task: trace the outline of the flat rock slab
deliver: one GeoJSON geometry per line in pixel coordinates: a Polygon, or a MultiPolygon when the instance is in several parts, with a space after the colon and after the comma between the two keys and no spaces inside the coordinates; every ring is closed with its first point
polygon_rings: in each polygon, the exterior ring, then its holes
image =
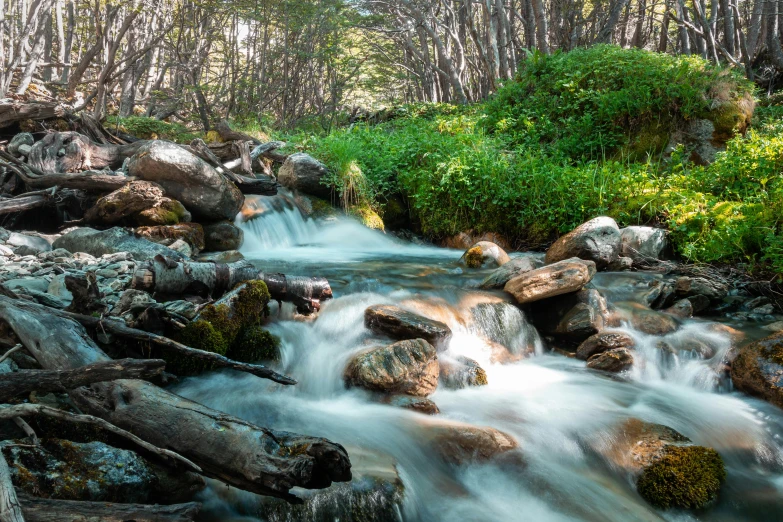
{"type": "Polygon", "coordinates": [[[115,227],[107,230],[101,231],[89,228],[76,228],[54,241],[54,248],[62,248],[73,253],[83,252],[97,257],[118,252],[129,252],[136,261],[148,260],[159,254],[179,260],[183,258],[181,254],[167,247],[136,236],[121,228],[115,227]]]}
{"type": "Polygon", "coordinates": [[[504,290],[513,295],[519,304],[524,304],[579,291],[590,281],[596,272],[595,263],[576,258],[571,258],[524,273],[513,278],[504,286],[504,290]]]}
{"type": "Polygon", "coordinates": [[[452,332],[446,324],[425,317],[393,305],[372,305],[365,310],[364,322],[366,327],[375,333],[388,336],[395,340],[414,339],[423,339],[435,346],[441,351],[445,349],[452,332]]]}

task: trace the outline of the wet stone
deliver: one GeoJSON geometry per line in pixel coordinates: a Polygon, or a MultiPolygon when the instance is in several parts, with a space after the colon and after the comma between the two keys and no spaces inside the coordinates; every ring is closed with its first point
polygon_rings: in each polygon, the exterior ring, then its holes
{"type": "Polygon", "coordinates": [[[364,320],[365,326],[376,334],[385,335],[397,340],[412,339],[423,339],[436,346],[440,350],[445,349],[452,333],[449,327],[440,321],[436,321],[392,305],[375,305],[365,309],[364,320]]]}

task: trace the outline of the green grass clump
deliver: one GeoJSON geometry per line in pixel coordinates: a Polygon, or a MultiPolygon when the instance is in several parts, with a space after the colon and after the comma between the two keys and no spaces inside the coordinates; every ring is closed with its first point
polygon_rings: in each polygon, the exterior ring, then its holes
{"type": "Polygon", "coordinates": [[[178,123],[170,123],[154,118],[139,116],[120,117],[116,116],[108,116],[106,123],[107,128],[116,128],[131,135],[141,139],[158,139],[172,141],[178,143],[189,143],[194,139],[201,137],[200,133],[189,130],[185,125],[178,123]]]}
{"type": "Polygon", "coordinates": [[[714,449],[697,446],[668,446],[662,458],[644,470],[637,483],[637,489],[642,497],[656,507],[663,509],[675,508],[694,509],[701,509],[717,498],[721,483],[726,479],[726,473],[722,458],[714,449]]]}

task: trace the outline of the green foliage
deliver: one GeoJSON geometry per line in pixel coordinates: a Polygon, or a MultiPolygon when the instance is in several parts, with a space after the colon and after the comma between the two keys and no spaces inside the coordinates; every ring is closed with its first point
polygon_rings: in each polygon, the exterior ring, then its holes
{"type": "MultiPolygon", "coordinates": [[[[660,127],[655,134],[666,136],[676,123],[707,113],[712,107],[713,90],[719,85],[736,95],[750,91],[750,84],[694,56],[677,57],[669,55],[606,45],[550,55],[535,55],[524,62],[517,79],[506,84],[486,106],[486,127],[491,132],[501,134],[512,143],[543,148],[555,154],[561,154],[572,160],[599,159],[612,154],[645,129],[660,127]]],[[[668,141],[657,137],[644,152],[660,152],[668,141]]]]}
{"type": "Polygon", "coordinates": [[[179,123],[170,123],[153,118],[149,118],[140,116],[132,116],[124,118],[116,116],[107,116],[106,126],[110,128],[115,128],[141,139],[158,139],[171,141],[179,143],[188,143],[194,139],[200,137],[200,134],[191,131],[186,127],[179,123]]]}
{"type": "Polygon", "coordinates": [[[280,339],[258,325],[244,328],[237,337],[234,343],[229,350],[229,357],[238,361],[253,363],[259,361],[280,361],[280,339]]]}
{"type": "Polygon", "coordinates": [[[674,508],[697,509],[703,508],[716,498],[721,484],[727,478],[722,458],[715,450],[698,446],[668,446],[662,458],[643,471],[637,483],[637,489],[641,496],[653,505],[663,509],[674,508]]]}

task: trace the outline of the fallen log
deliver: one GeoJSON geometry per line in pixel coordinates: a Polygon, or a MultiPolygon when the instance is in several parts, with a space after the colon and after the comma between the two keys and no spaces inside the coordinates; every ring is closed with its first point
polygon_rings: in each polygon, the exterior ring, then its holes
{"type": "Polygon", "coordinates": [[[0,166],[4,166],[16,174],[31,189],[42,189],[58,187],[90,191],[97,191],[110,192],[118,189],[135,180],[136,178],[122,175],[111,175],[104,172],[90,171],[85,171],[78,173],[50,173],[46,174],[26,164],[3,151],[0,151],[0,166]]]}
{"type": "Polygon", "coordinates": [[[170,505],[121,504],[117,503],[58,500],[39,498],[20,494],[19,500],[26,522],[98,522],[192,522],[201,509],[201,504],[194,502],[170,505]]]}
{"type": "Polygon", "coordinates": [[[200,467],[184,457],[173,451],[158,447],[145,441],[132,433],[120,428],[105,420],[91,415],[81,415],[50,407],[40,404],[33,404],[26,403],[13,405],[0,405],[0,420],[10,420],[20,417],[42,415],[68,422],[93,425],[131,441],[143,449],[166,460],[172,464],[182,464],[192,471],[201,472],[200,467]]]}
{"type": "Polygon", "coordinates": [[[12,483],[10,470],[4,455],[0,452],[0,522],[25,522],[22,512],[21,506],[12,483]]]}
{"type": "Polygon", "coordinates": [[[199,262],[183,262],[158,256],[144,264],[140,264],[134,274],[132,287],[150,293],[158,293],[170,295],[203,294],[218,296],[242,282],[250,280],[264,280],[273,299],[279,301],[286,301],[294,303],[300,313],[308,314],[320,309],[320,301],[333,298],[331,288],[326,278],[315,277],[287,276],[283,274],[268,274],[261,272],[254,266],[244,261],[227,264],[199,262]]]}
{"type": "Polygon", "coordinates": [[[67,114],[66,107],[62,104],[50,102],[27,102],[3,100],[0,104],[0,128],[6,127],[27,119],[40,120],[62,117],[67,114]]]}
{"type": "Polygon", "coordinates": [[[53,197],[56,193],[56,187],[51,190],[43,191],[32,193],[28,193],[12,198],[0,198],[0,215],[5,214],[15,213],[42,207],[51,203],[53,197]]]}
{"type": "Polygon", "coordinates": [[[234,173],[228,167],[223,165],[219,159],[201,139],[194,139],[187,149],[215,168],[219,172],[232,181],[240,190],[243,194],[264,195],[276,195],[278,190],[279,185],[270,176],[265,176],[257,178],[253,178],[234,173]]]}
{"type": "MultiPolygon", "coordinates": [[[[205,475],[255,493],[282,498],[290,502],[302,502],[289,491],[294,487],[313,489],[327,487],[333,483],[351,480],[350,462],[344,447],[322,438],[305,436],[263,428],[180,397],[144,381],[134,380],[117,380],[76,389],[69,394],[74,403],[83,411],[93,414],[158,446],[164,446],[191,460],[201,467],[205,475]]],[[[86,334],[82,326],[43,307],[0,296],[0,318],[6,323],[45,369],[71,369],[91,363],[110,360],[86,334]]]]}
{"type": "Polygon", "coordinates": [[[24,396],[34,391],[43,393],[56,392],[60,393],[97,382],[119,379],[150,379],[161,375],[165,366],[165,361],[156,359],[141,360],[137,359],[123,359],[106,362],[100,362],[91,364],[72,370],[23,370],[0,375],[0,402],[7,402],[11,399],[24,396]]]}

